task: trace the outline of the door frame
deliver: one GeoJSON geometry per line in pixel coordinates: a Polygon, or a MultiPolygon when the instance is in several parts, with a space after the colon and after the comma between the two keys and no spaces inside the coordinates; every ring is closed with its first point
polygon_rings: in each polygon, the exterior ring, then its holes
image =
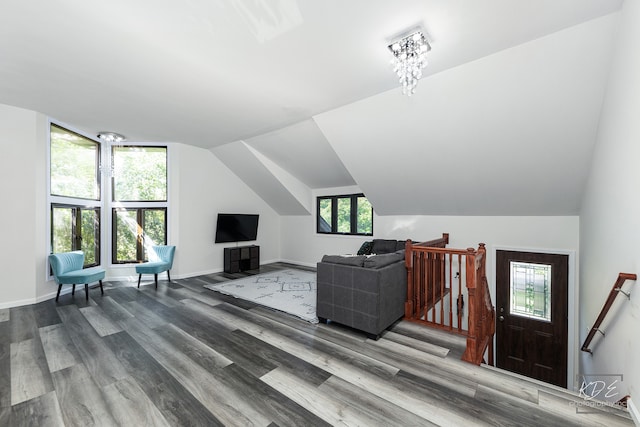
{"type": "MultiPolygon", "coordinates": [[[[492,301],[495,306],[496,300],[496,263],[498,250],[524,252],[529,252],[551,254],[568,255],[568,293],[567,298],[568,310],[567,314],[568,318],[567,331],[567,389],[577,391],[576,377],[578,364],[578,352],[577,350],[580,346],[578,329],[578,311],[579,295],[577,287],[577,259],[575,250],[557,249],[545,249],[530,247],[519,247],[511,246],[495,245],[491,247],[491,253],[492,257],[491,264],[490,290],[492,294],[492,301]]],[[[493,341],[494,351],[494,355],[497,350],[497,343],[495,339],[493,341]]]]}

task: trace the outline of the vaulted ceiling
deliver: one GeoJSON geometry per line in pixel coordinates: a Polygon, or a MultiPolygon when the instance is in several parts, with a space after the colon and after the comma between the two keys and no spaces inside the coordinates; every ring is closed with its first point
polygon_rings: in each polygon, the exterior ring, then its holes
{"type": "Polygon", "coordinates": [[[0,102],[38,111],[92,134],[105,130],[126,134],[130,141],[182,142],[210,149],[281,214],[304,214],[312,211],[307,194],[314,189],[358,184],[381,214],[504,215],[574,215],[579,213],[582,190],[586,181],[614,42],[617,14],[623,0],[322,0],[199,0],[158,2],[149,0],[101,2],[37,0],[4,4],[0,16],[0,102]],[[389,63],[388,44],[397,36],[419,25],[425,30],[432,45],[428,65],[415,97],[402,96],[389,63]]]}

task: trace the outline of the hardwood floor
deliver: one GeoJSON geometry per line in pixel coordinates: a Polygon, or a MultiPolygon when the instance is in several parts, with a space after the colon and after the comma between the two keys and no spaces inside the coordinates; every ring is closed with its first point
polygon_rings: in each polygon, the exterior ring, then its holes
{"type": "MultiPolygon", "coordinates": [[[[473,366],[458,360],[465,344],[459,339],[406,322],[399,322],[378,341],[367,340],[366,335],[335,324],[314,325],[293,317],[204,289],[203,285],[242,276],[218,274],[160,283],[156,291],[152,280],[137,289],[135,283],[106,283],[104,297],[94,288],[87,303],[83,292],[38,304],[0,311],[0,426],[143,426],[219,426],[302,426],[351,425],[370,426],[489,425],[512,426],[633,425],[627,414],[617,410],[577,415],[575,403],[581,400],[565,390],[519,379],[499,370],[473,366]]],[[[292,266],[283,264],[262,266],[259,273],[292,266]]]]}

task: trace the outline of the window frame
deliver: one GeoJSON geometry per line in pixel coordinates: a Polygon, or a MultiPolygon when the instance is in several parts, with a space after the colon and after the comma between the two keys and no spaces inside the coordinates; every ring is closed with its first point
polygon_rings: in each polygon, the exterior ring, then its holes
{"type": "MultiPolygon", "coordinates": [[[[170,216],[171,185],[170,180],[171,156],[172,148],[170,143],[153,142],[111,143],[98,138],[52,118],[48,118],[44,132],[46,136],[47,149],[46,170],[46,205],[47,213],[46,230],[48,242],[48,254],[53,252],[53,215],[52,208],[62,206],[80,209],[98,209],[100,213],[97,217],[99,222],[96,239],[98,266],[107,266],[114,269],[131,268],[139,261],[115,263],[113,257],[113,237],[115,233],[113,226],[113,208],[164,209],[164,224],[165,244],[171,243],[170,216]],[[113,194],[112,172],[113,160],[111,156],[113,146],[151,147],[165,148],[166,160],[165,183],[166,187],[166,201],[142,201],[122,202],[113,200],[113,194]],[[65,132],[78,135],[97,144],[96,169],[96,179],[98,184],[99,200],[87,199],[56,195],[52,194],[52,175],[51,139],[53,127],[60,129],[65,132]]],[[[52,280],[52,273],[47,259],[46,264],[47,279],[52,280]]]]}
{"type": "Polygon", "coordinates": [[[85,254],[85,263],[82,268],[87,268],[97,266],[101,264],[101,241],[100,237],[102,233],[101,207],[61,203],[56,203],[52,202],[50,205],[50,224],[51,232],[49,233],[51,254],[54,246],[54,209],[72,209],[71,251],[82,250],[82,211],[96,211],[96,217],[99,219],[97,229],[94,227],[94,238],[97,243],[95,246],[95,262],[90,264],[86,263],[87,258],[85,254]],[[79,228],[80,233],[76,232],[79,228]]]}
{"type": "Polygon", "coordinates": [[[169,169],[168,164],[169,150],[167,145],[150,144],[148,145],[137,143],[132,144],[119,143],[109,145],[111,167],[114,172],[111,174],[110,181],[110,191],[111,197],[110,199],[112,204],[129,203],[168,203],[169,191],[168,175],[169,169]],[[165,194],[165,199],[159,200],[116,200],[116,193],[115,154],[117,148],[122,148],[122,147],[135,148],[140,148],[144,149],[149,148],[162,148],[165,152],[165,183],[166,187],[165,194]]]}
{"type": "MultiPolygon", "coordinates": [[[[103,208],[104,193],[104,182],[102,178],[102,164],[104,143],[65,124],[48,119],[46,132],[47,138],[47,218],[48,252],[53,254],[54,246],[54,217],[53,210],[57,208],[68,208],[72,210],[71,250],[82,250],[82,243],[77,232],[79,226],[81,236],[82,220],[81,215],[82,211],[93,210],[97,212],[98,225],[95,229],[95,263],[85,264],[89,257],[85,256],[85,263],[82,268],[87,268],[100,265],[104,262],[103,258],[104,230],[103,224],[104,218],[103,208]],[[95,162],[95,181],[98,198],[91,198],[77,197],[55,194],[52,185],[52,137],[53,128],[72,134],[96,144],[95,162]]],[[[47,260],[47,278],[52,278],[52,272],[47,260]]]]}
{"type": "Polygon", "coordinates": [[[357,233],[358,199],[367,197],[362,193],[354,193],[356,194],[337,195],[317,196],[316,201],[316,234],[333,235],[373,236],[374,224],[373,206],[371,206],[371,233],[357,233]],[[338,208],[339,200],[343,200],[346,199],[350,200],[349,212],[350,232],[342,232],[338,231],[338,208]],[[320,229],[321,211],[321,202],[324,200],[331,200],[331,218],[330,231],[323,231],[320,229]]]}
{"type": "Polygon", "coordinates": [[[111,230],[111,248],[112,264],[116,265],[131,264],[136,264],[144,262],[148,260],[148,255],[145,250],[144,221],[145,211],[157,210],[164,211],[164,241],[155,243],[166,245],[168,240],[168,208],[165,206],[150,206],[142,207],[138,206],[120,207],[112,206],[111,213],[112,221],[111,230]],[[136,236],[136,260],[125,260],[119,261],[117,258],[117,211],[136,211],[136,221],[138,228],[138,232],[136,236]]]}
{"type": "Polygon", "coordinates": [[[73,130],[67,126],[51,121],[50,120],[48,128],[48,191],[49,197],[74,200],[95,202],[100,203],[103,197],[102,174],[102,156],[103,142],[73,130]],[[51,145],[51,140],[52,126],[92,142],[96,144],[97,148],[96,152],[95,167],[96,172],[95,183],[98,193],[97,198],[93,198],[70,196],[53,193],[51,177],[51,164],[52,160],[51,145]]]}

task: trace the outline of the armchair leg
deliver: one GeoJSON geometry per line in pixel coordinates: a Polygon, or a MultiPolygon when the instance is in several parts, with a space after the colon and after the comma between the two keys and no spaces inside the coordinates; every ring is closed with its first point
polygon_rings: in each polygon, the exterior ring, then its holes
{"type": "Polygon", "coordinates": [[[141,274],[142,276],[141,272],[139,275],[138,284],[138,288],[140,288],[141,278],[141,274]]]}
{"type": "Polygon", "coordinates": [[[88,302],[88,284],[85,284],[85,291],[86,299],[88,302]]]}
{"type": "Polygon", "coordinates": [[[168,281],[171,282],[170,275],[170,273],[168,269],[167,271],[168,281]]]}
{"type": "Polygon", "coordinates": [[[101,295],[104,295],[102,280],[99,280],[100,287],[101,291],[101,295]]]}
{"type": "Polygon", "coordinates": [[[59,284],[59,285],[56,297],[56,302],[58,301],[60,293],[62,286],[62,284],[59,284]]]}
{"type": "Polygon", "coordinates": [[[154,275],[155,287],[157,290],[158,282],[158,274],[156,273],[154,275]]]}
{"type": "Polygon", "coordinates": [[[74,296],[75,292],[75,286],[77,285],[73,284],[72,287],[72,296],[74,296]]]}

